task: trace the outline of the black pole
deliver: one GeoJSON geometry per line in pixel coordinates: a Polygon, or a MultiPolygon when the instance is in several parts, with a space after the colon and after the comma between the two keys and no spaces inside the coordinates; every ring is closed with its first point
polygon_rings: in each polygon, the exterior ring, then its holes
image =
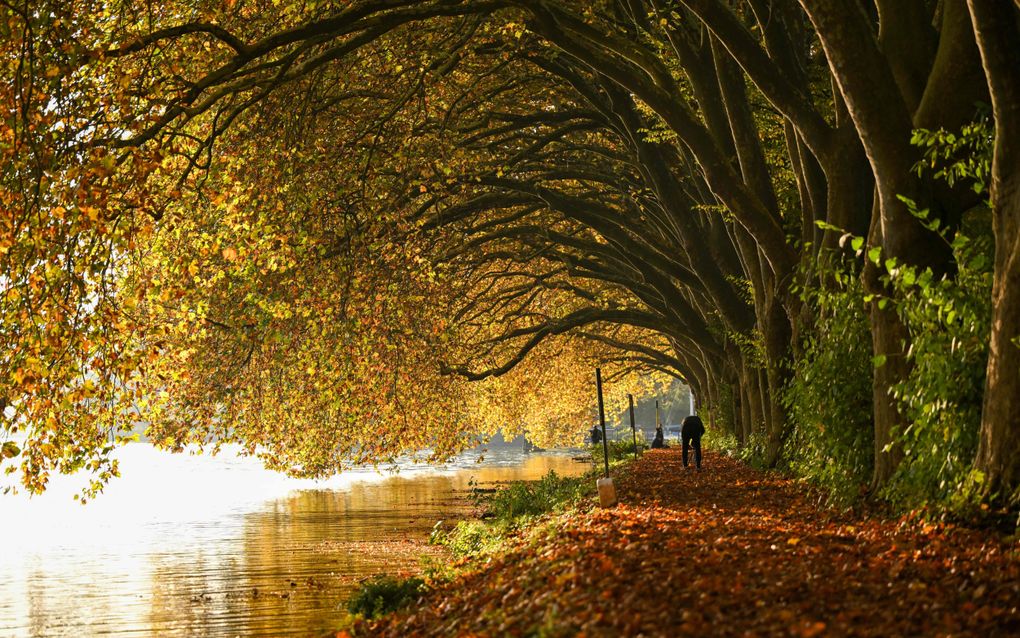
{"type": "Polygon", "coordinates": [[[629,404],[630,419],[632,430],[633,439],[634,447],[634,456],[637,460],[638,452],[636,437],[636,431],[633,396],[630,394],[628,394],[629,404]]]}
{"type": "Polygon", "coordinates": [[[602,432],[602,439],[604,450],[605,476],[607,479],[609,476],[609,458],[604,409],[602,383],[601,372],[600,368],[596,368],[597,391],[600,423],[602,432]]]}

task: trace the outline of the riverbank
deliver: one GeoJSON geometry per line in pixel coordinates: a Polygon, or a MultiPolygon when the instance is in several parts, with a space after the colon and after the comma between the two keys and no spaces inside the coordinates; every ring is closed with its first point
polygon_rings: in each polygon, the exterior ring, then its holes
{"type": "Polygon", "coordinates": [[[755,470],[731,459],[709,455],[704,472],[683,471],[679,449],[650,451],[616,476],[621,504],[612,510],[597,509],[589,496],[575,510],[541,519],[503,543],[497,551],[463,563],[454,579],[438,583],[414,605],[396,614],[355,624],[349,631],[354,636],[426,636],[509,635],[528,636],[815,635],[942,635],[965,636],[1012,635],[1020,631],[1020,545],[987,532],[937,524],[855,515],[821,508],[801,483],[755,470]]]}

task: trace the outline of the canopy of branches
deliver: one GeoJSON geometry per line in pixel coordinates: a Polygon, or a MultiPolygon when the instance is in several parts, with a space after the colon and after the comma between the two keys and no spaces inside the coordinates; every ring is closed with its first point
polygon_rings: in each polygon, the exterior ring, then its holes
{"type": "MultiPolygon", "coordinates": [[[[875,482],[888,480],[904,455],[890,442],[909,417],[892,390],[911,375],[911,323],[881,299],[895,296],[897,267],[937,278],[960,270],[954,240],[970,210],[1001,201],[988,173],[1007,175],[991,148],[992,123],[1003,140],[1000,106],[1017,72],[991,58],[1017,59],[1015,8],[982,33],[982,15],[962,1],[750,0],[364,0],[360,1],[172,0],[156,5],[108,0],[25,0],[0,7],[0,62],[3,66],[0,199],[0,389],[7,465],[32,491],[44,488],[48,472],[89,468],[101,482],[116,473],[111,448],[144,424],[153,442],[173,449],[236,440],[276,469],[316,476],[421,450],[441,459],[494,429],[527,433],[540,444],[569,440],[591,426],[591,368],[601,364],[613,372],[614,402],[675,376],[684,378],[742,442],[759,436],[774,461],[794,425],[782,398],[803,355],[805,339],[824,318],[807,290],[833,289],[841,272],[867,289],[854,301],[874,341],[873,437],[875,482]],[[957,131],[973,120],[972,134],[928,144],[931,163],[958,177],[950,181],[914,170],[923,153],[910,144],[914,129],[957,131]]],[[[990,453],[1003,439],[994,421],[1017,407],[1000,403],[984,413],[989,440],[982,467],[997,487],[1014,485],[1017,461],[990,453]]]]}

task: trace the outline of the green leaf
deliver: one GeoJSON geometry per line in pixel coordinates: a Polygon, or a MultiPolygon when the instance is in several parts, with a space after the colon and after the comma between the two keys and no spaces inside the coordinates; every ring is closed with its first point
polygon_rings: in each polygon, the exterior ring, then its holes
{"type": "Polygon", "coordinates": [[[872,363],[874,368],[879,368],[885,365],[887,360],[887,356],[883,354],[879,354],[881,355],[876,355],[872,357],[872,363]]]}
{"type": "Polygon", "coordinates": [[[851,246],[854,251],[859,251],[862,247],[864,243],[864,237],[854,237],[851,242],[851,246]]]}

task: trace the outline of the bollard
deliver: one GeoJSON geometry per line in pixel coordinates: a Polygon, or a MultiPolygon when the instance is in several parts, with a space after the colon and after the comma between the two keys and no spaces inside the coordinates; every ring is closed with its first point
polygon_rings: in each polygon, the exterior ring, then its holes
{"type": "Polygon", "coordinates": [[[603,508],[608,508],[614,506],[617,502],[615,487],[612,478],[606,477],[597,480],[597,488],[599,496],[600,506],[603,508]]]}

